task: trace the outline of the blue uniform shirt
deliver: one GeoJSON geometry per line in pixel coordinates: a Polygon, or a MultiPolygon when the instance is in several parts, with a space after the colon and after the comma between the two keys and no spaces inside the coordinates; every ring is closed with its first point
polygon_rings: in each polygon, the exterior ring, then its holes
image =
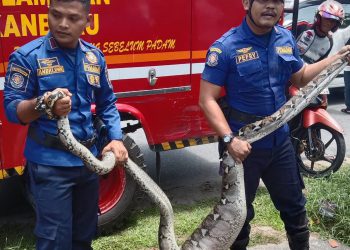
{"type": "MultiPolygon", "coordinates": [[[[78,140],[86,140],[92,138],[94,133],[92,122],[91,104],[96,103],[96,114],[102,119],[109,129],[109,139],[121,139],[120,117],[115,105],[116,99],[108,76],[106,63],[102,52],[92,45],[82,40],[78,44],[77,49],[69,52],[59,48],[50,33],[48,35],[37,39],[25,45],[11,54],[5,80],[4,102],[7,117],[11,122],[20,123],[16,113],[17,106],[20,101],[34,98],[43,94],[47,91],[52,91],[57,88],[67,88],[72,94],[72,108],[68,117],[73,134],[78,140]]],[[[83,166],[82,160],[66,151],[49,148],[35,142],[27,136],[25,151],[25,156],[27,160],[40,164],[56,166],[83,166]]],[[[57,135],[57,121],[47,119],[46,114],[29,124],[43,138],[45,133],[57,135]]],[[[96,155],[96,147],[92,147],[92,152],[96,155]]]]}
{"type": "MultiPolygon", "coordinates": [[[[291,33],[283,27],[276,25],[270,34],[263,36],[258,36],[254,34],[244,20],[241,25],[230,30],[226,33],[212,45],[208,51],[205,67],[201,78],[213,84],[225,87],[228,102],[231,107],[246,113],[261,116],[267,116],[272,114],[280,108],[286,102],[285,89],[292,74],[302,69],[303,63],[299,56],[295,41],[291,33]]],[[[273,133],[254,143],[254,147],[263,148],[269,148],[282,142],[288,135],[289,132],[287,124],[273,133]]],[[[245,124],[235,121],[233,117],[229,122],[231,129],[236,132],[245,124]]]]}

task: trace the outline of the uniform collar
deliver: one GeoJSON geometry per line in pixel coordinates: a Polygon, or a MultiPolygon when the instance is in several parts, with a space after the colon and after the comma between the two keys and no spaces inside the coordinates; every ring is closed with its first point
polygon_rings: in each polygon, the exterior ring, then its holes
{"type": "MultiPolygon", "coordinates": [[[[56,41],[50,32],[46,35],[46,49],[49,51],[55,51],[59,49],[60,49],[56,41]]],[[[79,38],[78,45],[79,46],[81,51],[85,52],[90,51],[90,49],[84,45],[83,41],[80,39],[79,38]]]]}
{"type": "MultiPolygon", "coordinates": [[[[257,40],[258,35],[257,37],[256,33],[255,35],[249,26],[248,25],[245,17],[240,27],[241,27],[241,30],[246,38],[251,38],[257,40]]],[[[274,40],[279,36],[281,35],[281,33],[277,25],[275,25],[273,29],[271,31],[270,42],[274,40]]]]}

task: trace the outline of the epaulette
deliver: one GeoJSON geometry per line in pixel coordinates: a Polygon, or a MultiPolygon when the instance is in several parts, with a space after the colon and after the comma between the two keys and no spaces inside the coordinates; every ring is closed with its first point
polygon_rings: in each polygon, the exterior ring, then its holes
{"type": "Polygon", "coordinates": [[[286,30],[287,28],[279,24],[276,24],[275,26],[282,29],[286,30]]]}
{"type": "Polygon", "coordinates": [[[90,50],[98,51],[102,56],[104,56],[103,52],[98,48],[92,44],[83,40],[84,39],[80,39],[81,42],[83,46],[84,46],[90,50]]]}
{"type": "Polygon", "coordinates": [[[31,52],[42,45],[44,41],[44,37],[40,37],[24,45],[17,50],[17,52],[24,56],[28,55],[31,52]]]}
{"type": "Polygon", "coordinates": [[[237,31],[237,27],[233,27],[235,28],[232,28],[222,35],[217,41],[222,43],[231,36],[235,34],[237,31]]]}

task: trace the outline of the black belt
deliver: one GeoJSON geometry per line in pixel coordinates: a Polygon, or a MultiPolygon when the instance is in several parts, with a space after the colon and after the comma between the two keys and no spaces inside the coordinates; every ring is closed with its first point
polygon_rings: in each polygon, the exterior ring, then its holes
{"type": "Polygon", "coordinates": [[[218,104],[222,110],[225,116],[225,118],[229,121],[231,120],[246,124],[252,123],[264,119],[262,118],[266,118],[264,116],[260,116],[246,113],[231,107],[226,100],[226,97],[222,97],[217,100],[218,104]]]}
{"type": "Polygon", "coordinates": [[[265,118],[264,116],[261,116],[250,114],[243,112],[231,107],[229,107],[229,109],[227,113],[227,119],[230,120],[236,121],[238,122],[247,124],[256,122],[265,118]]]}
{"type": "MultiPolygon", "coordinates": [[[[28,137],[37,143],[46,147],[47,147],[60,150],[67,150],[57,135],[53,135],[45,132],[41,132],[44,134],[39,134],[37,129],[36,129],[31,126],[30,126],[28,130],[28,137]]],[[[92,138],[85,140],[78,140],[79,142],[87,148],[90,148],[96,143],[97,137],[95,134],[92,138]]]]}

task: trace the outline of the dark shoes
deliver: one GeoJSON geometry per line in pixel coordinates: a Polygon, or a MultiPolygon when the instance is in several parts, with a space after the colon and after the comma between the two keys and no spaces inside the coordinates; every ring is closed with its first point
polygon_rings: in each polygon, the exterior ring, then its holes
{"type": "Polygon", "coordinates": [[[298,233],[292,236],[287,234],[288,241],[290,249],[293,250],[309,250],[309,239],[310,235],[309,231],[305,231],[305,232],[298,233]]]}
{"type": "Polygon", "coordinates": [[[343,108],[345,109],[341,109],[341,113],[342,112],[346,114],[350,114],[350,109],[348,108],[343,108]]]}

